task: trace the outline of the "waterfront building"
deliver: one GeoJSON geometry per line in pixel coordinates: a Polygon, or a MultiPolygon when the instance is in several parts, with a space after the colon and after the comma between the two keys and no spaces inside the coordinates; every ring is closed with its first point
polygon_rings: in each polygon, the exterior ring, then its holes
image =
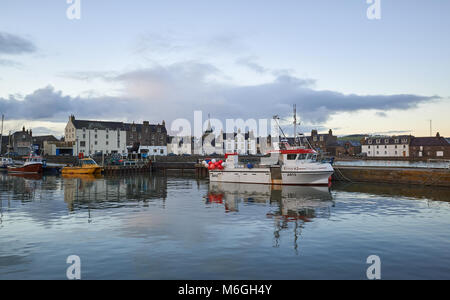
{"type": "Polygon", "coordinates": [[[419,158],[442,159],[446,159],[450,158],[450,145],[447,139],[441,137],[439,133],[434,137],[415,137],[411,140],[410,151],[410,156],[413,158],[419,158]]]}
{"type": "Polygon", "coordinates": [[[115,154],[119,154],[126,155],[130,152],[152,155],[163,156],[167,155],[167,132],[165,126],[165,121],[161,124],[153,125],[146,121],[141,124],[104,121],[78,120],[72,115],[70,118],[65,130],[65,142],[73,142],[73,155],[77,155],[80,153],[87,155],[106,154],[104,155],[115,154]]]}
{"type": "Polygon", "coordinates": [[[26,130],[24,125],[22,129],[22,131],[18,131],[12,134],[10,137],[8,145],[8,152],[12,153],[10,152],[16,153],[21,156],[29,155],[33,144],[32,134],[32,130],[26,130]]]}
{"type": "Polygon", "coordinates": [[[73,156],[74,154],[74,142],[57,141],[53,141],[47,140],[43,142],[42,154],[46,156],[48,155],[51,156],[73,156]]]}
{"type": "Polygon", "coordinates": [[[128,149],[129,150],[131,149],[135,151],[129,151],[130,152],[137,152],[148,155],[153,156],[165,156],[168,154],[167,139],[167,132],[164,120],[161,124],[152,125],[148,121],[144,121],[143,124],[135,124],[134,122],[131,124],[125,124],[126,132],[126,141],[128,149]]]}
{"type": "Polygon", "coordinates": [[[32,143],[33,147],[36,152],[37,153],[44,154],[44,144],[47,142],[61,142],[55,136],[51,135],[46,135],[44,136],[33,136],[32,139],[32,143]]]}
{"type": "Polygon", "coordinates": [[[362,147],[361,151],[369,157],[379,157],[383,158],[391,157],[404,158],[410,156],[410,149],[409,149],[412,136],[405,135],[401,136],[395,136],[391,137],[387,136],[374,136],[364,139],[362,143],[362,147]]]}
{"type": "Polygon", "coordinates": [[[71,115],[65,129],[65,142],[73,142],[73,155],[78,155],[80,152],[87,156],[98,154],[111,154],[118,153],[123,155],[127,155],[127,133],[125,124],[121,122],[89,121],[91,120],[77,120],[75,116],[71,115]]]}
{"type": "Polygon", "coordinates": [[[359,141],[347,140],[337,140],[336,142],[328,144],[326,147],[328,153],[332,156],[338,157],[347,156],[353,156],[357,155],[361,153],[361,144],[359,141]]]}

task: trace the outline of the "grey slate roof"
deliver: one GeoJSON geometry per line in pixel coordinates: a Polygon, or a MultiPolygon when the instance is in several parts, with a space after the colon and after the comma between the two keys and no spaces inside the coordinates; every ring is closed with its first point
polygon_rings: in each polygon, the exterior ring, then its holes
{"type": "Polygon", "coordinates": [[[73,125],[74,123],[75,128],[80,129],[86,128],[87,129],[96,129],[103,130],[107,129],[116,130],[118,129],[125,130],[125,124],[122,122],[115,122],[101,121],[81,120],[73,120],[73,125]]]}
{"type": "Polygon", "coordinates": [[[414,137],[411,142],[411,146],[450,146],[450,145],[446,139],[441,137],[414,137]]]}

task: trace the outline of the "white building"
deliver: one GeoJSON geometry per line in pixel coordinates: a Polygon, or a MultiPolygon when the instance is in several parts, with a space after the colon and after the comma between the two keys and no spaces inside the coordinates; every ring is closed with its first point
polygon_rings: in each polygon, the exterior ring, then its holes
{"type": "Polygon", "coordinates": [[[237,153],[241,155],[254,155],[258,153],[258,140],[254,135],[252,131],[248,133],[241,133],[239,130],[238,133],[229,133],[229,134],[221,132],[218,136],[214,136],[212,132],[205,132],[202,142],[195,138],[191,137],[170,137],[168,145],[168,153],[178,155],[189,154],[212,155],[216,154],[219,155],[223,155],[227,153],[237,153]],[[199,153],[194,153],[195,147],[199,147],[199,153]]]}
{"type": "Polygon", "coordinates": [[[365,140],[362,144],[362,153],[366,153],[368,157],[409,157],[409,149],[411,138],[411,136],[395,136],[393,137],[370,137],[365,140]]]}
{"type": "Polygon", "coordinates": [[[100,153],[107,154],[119,153],[127,156],[126,129],[123,122],[111,122],[95,121],[77,120],[71,115],[65,129],[65,142],[73,142],[73,154],[76,155],[82,153],[87,156],[100,153]]]}

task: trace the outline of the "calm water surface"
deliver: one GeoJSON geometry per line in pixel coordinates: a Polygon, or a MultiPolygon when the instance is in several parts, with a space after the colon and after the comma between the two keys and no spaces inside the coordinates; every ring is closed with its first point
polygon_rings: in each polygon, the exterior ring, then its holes
{"type": "Polygon", "coordinates": [[[336,184],[331,189],[319,187],[289,187],[277,188],[255,185],[218,184],[210,185],[207,180],[198,180],[189,176],[179,177],[142,175],[118,178],[68,177],[15,177],[0,173],[0,279],[66,279],[66,260],[69,255],[78,255],[81,259],[82,279],[366,279],[367,256],[378,255],[382,259],[382,279],[450,279],[450,189],[428,188],[372,184],[336,184]]]}

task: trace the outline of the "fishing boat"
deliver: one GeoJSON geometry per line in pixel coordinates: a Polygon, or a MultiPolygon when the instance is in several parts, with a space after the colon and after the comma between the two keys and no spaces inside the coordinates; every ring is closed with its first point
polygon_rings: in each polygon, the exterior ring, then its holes
{"type": "MultiPolygon", "coordinates": [[[[331,162],[319,160],[317,151],[308,143],[309,148],[301,144],[297,139],[297,120],[296,107],[294,104],[294,146],[289,145],[287,137],[279,125],[280,129],[284,136],[284,138],[276,149],[268,153],[271,157],[264,157],[258,164],[239,164],[238,153],[225,154],[226,161],[203,161],[203,165],[209,169],[209,176],[210,182],[246,183],[280,185],[329,185],[331,181],[331,177],[334,172],[331,162]]],[[[274,116],[274,120],[278,121],[278,116],[274,116]]]]}
{"type": "Polygon", "coordinates": [[[208,163],[210,182],[249,183],[279,185],[328,185],[334,170],[331,164],[327,162],[322,162],[317,160],[317,152],[312,149],[300,149],[281,150],[271,151],[270,157],[262,158],[260,164],[239,164],[238,156],[236,153],[232,154],[227,154],[225,161],[214,162],[208,163]]]}
{"type": "Polygon", "coordinates": [[[23,165],[13,165],[8,166],[8,172],[10,173],[31,174],[39,174],[43,173],[44,162],[40,156],[35,156],[35,155],[31,153],[29,157],[28,157],[23,165]]]}
{"type": "Polygon", "coordinates": [[[10,166],[14,165],[14,163],[12,159],[10,158],[5,157],[1,157],[0,160],[0,169],[7,169],[9,165],[10,166]]]}
{"type": "Polygon", "coordinates": [[[102,170],[102,168],[91,158],[84,158],[78,160],[78,165],[76,166],[69,166],[65,167],[61,170],[63,175],[74,174],[101,174],[102,170]]]}

